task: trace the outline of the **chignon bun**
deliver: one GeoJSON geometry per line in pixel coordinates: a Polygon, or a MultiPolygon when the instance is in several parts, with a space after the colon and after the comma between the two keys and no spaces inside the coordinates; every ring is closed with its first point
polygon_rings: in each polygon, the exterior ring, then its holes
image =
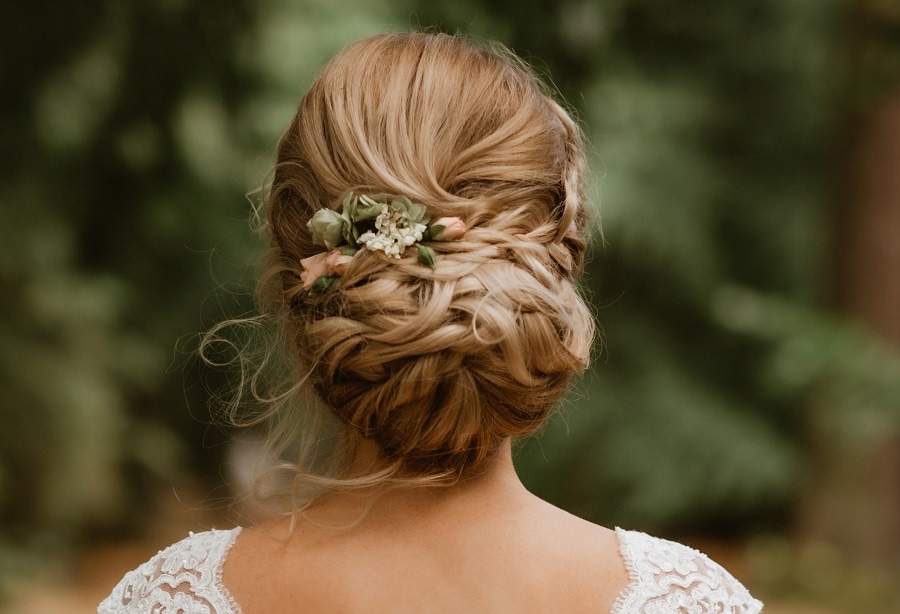
{"type": "Polygon", "coordinates": [[[487,463],[505,439],[531,435],[542,427],[573,376],[587,368],[593,333],[592,317],[573,283],[583,264],[587,215],[583,186],[584,159],[579,130],[569,115],[510,52],[483,50],[456,35],[414,33],[377,36],[352,44],[335,57],[316,78],[279,142],[274,179],[264,205],[269,242],[268,277],[276,279],[276,300],[293,353],[309,370],[309,383],[343,423],[350,437],[376,442],[385,461],[405,476],[458,476],[487,463]],[[430,244],[438,255],[434,271],[418,262],[413,248],[400,261],[363,249],[353,259],[340,281],[320,295],[305,291],[299,261],[324,250],[313,243],[306,223],[318,209],[338,207],[341,196],[349,191],[401,195],[426,206],[431,217],[459,216],[469,229],[459,240],[430,244]]]}

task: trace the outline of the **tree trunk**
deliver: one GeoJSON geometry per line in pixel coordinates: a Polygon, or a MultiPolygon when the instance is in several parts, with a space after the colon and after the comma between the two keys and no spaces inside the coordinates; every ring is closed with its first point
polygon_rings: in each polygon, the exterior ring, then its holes
{"type": "MultiPolygon", "coordinates": [[[[834,299],[838,311],[860,321],[879,336],[900,348],[900,89],[854,125],[842,153],[844,166],[835,234],[834,299]]],[[[864,445],[848,442],[826,404],[834,401],[819,399],[811,427],[813,453],[812,486],[803,505],[801,530],[806,538],[833,544],[852,559],[874,563],[896,562],[900,552],[900,432],[894,427],[887,427],[864,445]]],[[[857,408],[839,409],[845,415],[857,408]]]]}

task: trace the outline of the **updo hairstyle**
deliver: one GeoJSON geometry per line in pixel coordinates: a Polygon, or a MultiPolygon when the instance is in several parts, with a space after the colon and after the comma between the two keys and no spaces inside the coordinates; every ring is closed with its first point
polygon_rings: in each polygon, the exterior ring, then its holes
{"type": "Polygon", "coordinates": [[[337,55],[316,78],[279,142],[273,181],[263,204],[269,246],[266,257],[266,301],[279,320],[283,336],[305,382],[340,420],[350,455],[361,438],[376,443],[384,460],[379,480],[450,482],[486,466],[506,439],[532,435],[544,425],[573,376],[587,368],[593,333],[592,317],[573,283],[583,264],[587,218],[583,182],[584,159],[578,126],[523,64],[509,52],[480,49],[458,35],[414,33],[376,36],[353,44],[337,55]],[[399,260],[363,248],[343,275],[328,291],[313,295],[302,285],[300,260],[325,251],[313,242],[307,223],[320,208],[338,209],[346,192],[401,195],[426,206],[430,217],[459,216],[469,229],[460,240],[428,243],[437,254],[435,270],[419,263],[413,247],[399,260]]]}

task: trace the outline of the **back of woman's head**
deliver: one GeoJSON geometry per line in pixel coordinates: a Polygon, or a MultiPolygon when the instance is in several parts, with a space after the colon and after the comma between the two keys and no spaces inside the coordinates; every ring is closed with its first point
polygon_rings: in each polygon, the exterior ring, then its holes
{"type": "Polygon", "coordinates": [[[398,478],[456,477],[485,465],[505,439],[530,435],[542,427],[574,374],[586,368],[593,331],[590,315],[573,283],[584,257],[586,214],[582,178],[584,163],[578,127],[512,54],[483,50],[456,36],[415,33],[372,37],[348,46],[323,69],[305,96],[279,144],[274,179],[265,203],[270,288],[293,354],[309,373],[309,384],[345,425],[351,440],[365,438],[377,444],[384,461],[398,478]],[[469,228],[459,240],[429,244],[437,254],[434,270],[420,263],[411,247],[400,260],[361,248],[336,284],[318,294],[308,291],[301,278],[301,261],[324,250],[313,242],[307,223],[319,209],[339,209],[342,196],[348,193],[402,195],[426,207],[429,217],[458,216],[469,228]]]}

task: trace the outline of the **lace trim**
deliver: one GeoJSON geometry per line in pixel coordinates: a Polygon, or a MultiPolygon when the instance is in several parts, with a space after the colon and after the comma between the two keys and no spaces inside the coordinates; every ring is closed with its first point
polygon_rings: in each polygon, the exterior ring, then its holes
{"type": "Polygon", "coordinates": [[[222,553],[216,562],[214,588],[220,592],[228,604],[230,614],[241,614],[241,609],[228,589],[224,585],[222,578],[224,563],[226,558],[238,536],[242,530],[242,527],[237,527],[228,531],[231,535],[223,544],[223,548],[222,553]]]}
{"type": "MultiPolygon", "coordinates": [[[[609,614],[758,614],[762,609],[762,603],[752,598],[747,590],[724,569],[701,553],[684,545],[617,528],[619,548],[629,574],[629,584],[618,597],[609,614]]],[[[195,534],[165,549],[123,578],[98,608],[98,614],[167,614],[241,614],[241,609],[221,580],[223,564],[242,528],[226,531],[211,531],[195,534]]]]}
{"type": "Polygon", "coordinates": [[[621,553],[629,574],[630,583],[616,600],[610,614],[757,614],[762,611],[763,604],[752,597],[746,589],[723,568],[698,551],[681,544],[649,536],[643,533],[616,528],[621,553]]]}
{"type": "Polygon", "coordinates": [[[222,582],[222,568],[226,557],[241,530],[239,527],[228,531],[213,530],[196,534],[192,533],[185,539],[162,550],[155,556],[133,571],[126,574],[109,596],[98,606],[98,614],[142,614],[146,613],[211,614],[240,614],[241,609],[222,582]]]}

